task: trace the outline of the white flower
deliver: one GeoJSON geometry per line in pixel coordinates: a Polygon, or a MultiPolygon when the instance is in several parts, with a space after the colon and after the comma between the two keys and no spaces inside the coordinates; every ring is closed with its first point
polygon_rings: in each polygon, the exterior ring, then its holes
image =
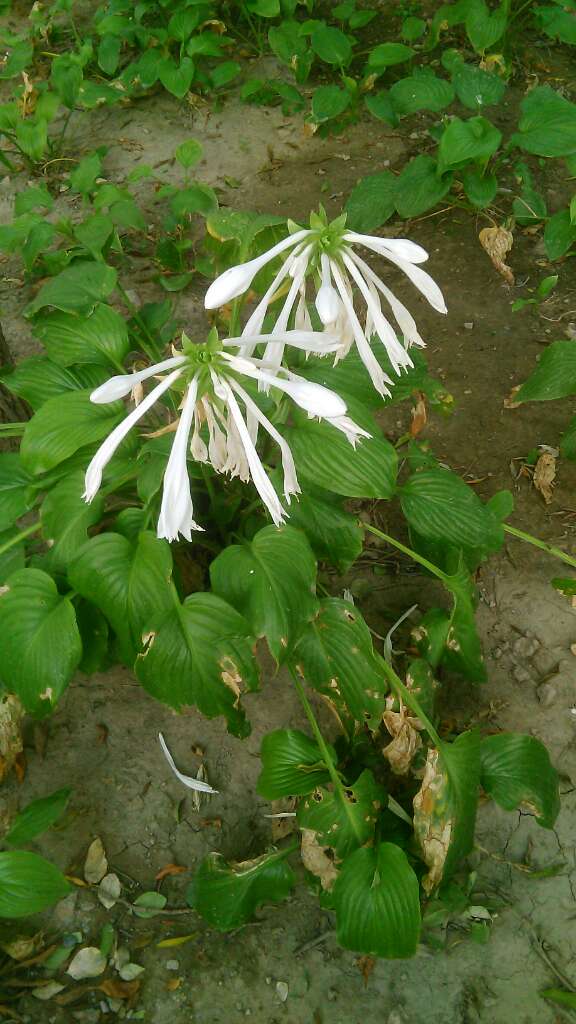
{"type": "MultiPolygon", "coordinates": [[[[414,364],[408,351],[411,346],[424,346],[413,317],[382,280],[356,251],[358,244],[386,259],[400,269],[438,312],[447,313],[441,291],[431,277],[419,265],[429,257],[422,247],[407,239],[384,238],[347,231],[342,217],[329,224],[323,214],[311,216],[311,228],[296,230],[280,243],[250,262],[230,269],[213,283],[206,298],[207,308],[214,308],[231,298],[231,288],[236,296],[240,294],[243,281],[246,289],[260,269],[281,252],[290,250],[274,279],[248,320],[242,335],[249,337],[260,333],[271,301],[286,278],[291,279],[288,291],[271,332],[272,338],[264,353],[264,361],[277,370],[282,362],[283,345],[274,343],[285,335],[292,319],[295,327],[304,330],[311,325],[306,303],[306,286],[308,277],[316,280],[315,306],[321,322],[329,335],[338,337],[340,343],[336,358],[345,356],[354,342],[376,388],[383,395],[388,394],[392,380],[382,369],[370,345],[370,338],[373,334],[383,343],[395,374],[414,364]],[[361,325],[355,306],[354,288],[366,308],[365,327],[361,325]],[[400,338],[382,309],[382,298],[389,309],[400,333],[400,338]]],[[[252,355],[254,347],[246,346],[246,355],[252,355]]]]}
{"type": "MultiPolygon", "coordinates": [[[[354,447],[358,438],[370,436],[348,418],[346,404],[337,394],[322,385],[311,382],[281,367],[270,366],[265,360],[246,357],[240,344],[241,356],[225,349],[244,341],[249,349],[263,343],[267,345],[293,343],[301,347],[305,342],[303,332],[284,331],[276,340],[269,335],[238,339],[226,339],[221,343],[213,336],[205,345],[193,345],[186,340],[186,352],[141,371],[113,377],[92,393],[91,400],[98,403],[116,400],[131,393],[134,385],[170,370],[101,445],[87,468],[84,499],[91,502],[101,484],[103,470],[129,431],[167,390],[176,384],[179,394],[180,415],[164,476],[161,507],[157,530],[158,536],[173,542],[180,535],[191,541],[192,531],[202,529],[194,520],[187,461],[188,450],[197,461],[210,464],[216,472],[252,481],[276,526],[284,522],[286,512],[267,474],[256,448],[259,429],[265,430],[280,449],[283,474],[283,493],[288,504],[292,495],[300,492],[293,456],[287,442],[237,378],[250,378],[267,390],[273,388],[283,393],[308,414],[325,420],[344,433],[354,447]]],[[[316,351],[325,351],[325,335],[312,335],[316,351]]]]}

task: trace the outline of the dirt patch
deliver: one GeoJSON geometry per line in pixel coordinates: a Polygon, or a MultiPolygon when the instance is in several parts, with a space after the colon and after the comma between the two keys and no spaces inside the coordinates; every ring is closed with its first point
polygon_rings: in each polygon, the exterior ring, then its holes
{"type": "MultiPolygon", "coordinates": [[[[576,638],[576,613],[547,583],[557,568],[543,555],[512,543],[481,572],[479,621],[489,661],[490,682],[479,691],[461,684],[449,686],[446,705],[455,716],[488,720],[496,727],[531,732],[546,742],[563,778],[563,810],[556,832],[546,833],[526,814],[507,815],[490,805],[482,809],[478,840],[485,852],[474,854],[478,889],[500,903],[488,945],[476,945],[457,930],[451,931],[447,956],[424,947],[413,962],[377,963],[365,985],[356,956],[337,948],[330,918],[302,882],[289,902],[262,911],[256,922],[227,937],[210,932],[193,913],[138,922],[123,905],[108,913],[82,888],[47,916],[49,934],[78,931],[96,945],[104,922],[111,919],[135,961],[146,967],[141,1007],[152,1024],[216,1024],[248,1018],[263,1024],[359,1024],[365,1020],[393,1024],[553,1024],[557,1015],[537,994],[556,980],[545,956],[576,981],[574,914],[576,661],[569,648],[576,638]],[[191,933],[195,936],[183,946],[158,950],[156,943],[166,936],[191,933]],[[542,868],[559,865],[559,875],[537,878],[507,862],[542,868]]],[[[44,836],[37,847],[67,871],[78,873],[89,842],[99,834],[127,897],[154,886],[155,875],[167,864],[185,865],[188,873],[167,878],[161,886],[170,906],[181,906],[190,871],[212,848],[239,860],[258,854],[271,838],[267,807],[255,794],[260,737],[273,727],[304,725],[287,677],[273,676],[268,663],[262,692],[244,701],[254,732],[244,744],[230,737],[220,721],[207,722],[192,710],[178,716],[150,699],[127,671],[76,680],[48,724],[44,757],[35,748],[32,731],[28,734],[26,779],[21,788],[13,781],[3,789],[6,810],[67,784],[74,787],[69,825],[44,836]],[[200,764],[192,748],[202,747],[210,780],[221,793],[195,811],[189,793],[171,776],[157,742],[162,729],[179,766],[190,773],[200,764]]],[[[552,503],[546,507],[526,476],[513,477],[510,467],[538,443],[555,445],[567,417],[567,403],[506,409],[502,403],[512,386],[526,377],[545,343],[563,334],[574,301],[563,279],[544,320],[532,312],[511,314],[511,300],[519,294],[498,276],[476,238],[485,221],[453,210],[406,225],[390,224],[390,233],[406,232],[431,251],[430,269],[445,291],[450,313],[445,319],[431,313],[388,268],[392,287],[407,298],[428,341],[431,370],[441,377],[457,402],[450,419],[432,414],[425,432],[437,454],[488,497],[501,487],[512,488],[518,505],[514,522],[572,551],[575,468],[562,460],[552,503]]],[[[169,161],[177,144],[193,135],[205,145],[201,179],[220,188],[222,203],[302,218],[320,201],[335,214],[358,177],[390,165],[394,170],[418,144],[364,124],[330,141],[306,138],[300,122],[283,118],[280,112],[230,104],[218,115],[159,96],[123,109],[100,111],[72,122],[70,130],[75,155],[107,144],[106,173],[120,181],[137,162],[161,166],[167,179],[176,174],[169,161]]],[[[376,631],[383,634],[409,604],[424,600],[432,585],[400,565],[390,567],[387,575],[364,577],[357,601],[376,631]]],[[[24,1020],[95,1024],[113,1016],[99,995],[75,1008],[25,1001],[24,1020]]],[[[3,300],[6,336],[19,356],[33,348],[26,324],[17,315],[30,290],[7,281],[3,300]]],[[[518,281],[532,284],[541,277],[537,242],[519,234],[509,257],[518,281]]],[[[200,324],[199,287],[178,296],[178,318],[200,324]]],[[[395,437],[407,429],[409,408],[384,410],[382,424],[395,437]]],[[[159,296],[148,268],[141,267],[133,285],[145,301],[159,296]]],[[[2,182],[3,216],[10,213],[14,183],[2,182]]]]}

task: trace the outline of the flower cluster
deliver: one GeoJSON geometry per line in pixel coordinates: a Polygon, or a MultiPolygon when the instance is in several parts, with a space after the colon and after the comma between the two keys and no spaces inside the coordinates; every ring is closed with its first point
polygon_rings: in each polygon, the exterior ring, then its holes
{"type": "Polygon", "coordinates": [[[255,259],[227,270],[210,285],[205,297],[206,309],[216,309],[246,293],[259,270],[281,253],[290,251],[239,336],[220,341],[214,329],[205,344],[193,344],[184,334],[182,351],[146,369],[113,377],[91,394],[92,403],[107,403],[139,392],[143,382],[156,377],[157,383],[104,441],[87,468],[84,499],[91,502],[100,488],[104,469],[129,431],[164,396],[171,397],[180,415],[169,427],[175,434],[164,477],[158,536],[173,541],[181,535],[190,541],[193,531],[203,529],[194,519],[187,460],[189,452],[196,461],[209,464],[217,472],[252,482],[275,524],[280,526],[287,514],[256,449],[260,428],[278,445],[282,462],[284,503],[300,492],[294,460],[288,443],[249,392],[249,381],[256,381],[259,391],[279,391],[307,413],[343,432],[352,446],[370,435],[348,417],[346,404],[338,394],[290,371],[283,364],[286,345],[312,353],[343,358],[354,343],[377,391],[388,395],[392,379],[384,372],[369,342],[374,334],[383,344],[396,374],[412,364],[409,346],[424,345],[411,314],[355,250],[358,243],[391,261],[404,272],[437,311],[446,312],[441,292],[430,276],[418,265],[428,258],[423,248],[406,239],[383,239],[346,231],[344,217],[329,224],[324,215],[312,214],[308,230],[292,225],[289,236],[255,259]],[[263,333],[265,316],[286,278],[289,283],[284,303],[269,333],[263,333]],[[315,306],[320,330],[314,330],[307,302],[307,279],[316,280],[315,306]],[[404,340],[400,339],[383,312],[381,297],[386,300],[404,340]],[[354,285],[366,308],[365,325],[361,325],[355,306],[354,285]],[[254,354],[260,345],[264,351],[260,358],[254,354]]]}

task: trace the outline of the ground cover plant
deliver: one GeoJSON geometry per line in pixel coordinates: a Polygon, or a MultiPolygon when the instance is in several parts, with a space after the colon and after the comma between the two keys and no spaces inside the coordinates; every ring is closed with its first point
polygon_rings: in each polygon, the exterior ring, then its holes
{"type": "MultiPolygon", "coordinates": [[[[442,202],[489,214],[487,249],[503,276],[511,226],[541,230],[548,260],[565,259],[576,237],[573,202],[549,215],[531,160],[564,160],[570,174],[576,152],[576,106],[549,86],[536,85],[521,99],[519,121],[507,136],[480,111],[501,104],[513,72],[515,24],[521,19],[564,44],[573,44],[571,5],[487,5],[458,1],[423,17],[407,11],[389,41],[373,41],[377,12],[348,2],[333,8],[293,3],[106,5],[86,37],[66,3],[39,11],[25,37],[11,38],[3,78],[24,81],[0,112],[8,173],[25,166],[33,179],[16,200],[13,219],[0,229],[0,250],[21,257],[24,273],[39,286],[24,313],[44,351],[2,371],[2,386],[31,413],[1,425],[11,449],[0,454],[1,668],[5,707],[17,697],[20,709],[40,720],[56,707],[77,669],[89,675],[123,663],[153,697],[176,710],[192,705],[209,718],[220,716],[239,740],[250,732],[242,697],[259,688],[262,650],[289,673],[310,730],[275,729],[263,739],[258,791],[291,826],[288,838],[250,860],[231,861],[214,851],[195,869],[187,891],[187,903],[218,930],[243,926],[261,904],[286,898],[296,882],[297,851],[323,906],[334,912],[339,943],[361,954],[395,959],[412,956],[457,867],[473,848],[476,811],[482,793],[508,811],[527,807],[543,828],[553,828],[559,808],[558,779],[544,746],[530,735],[440,729],[441,680],[448,674],[481,684],[487,675],[475,621],[476,571],[511,534],[575,566],[576,560],[513,526],[513,495],[498,491],[486,503],[412,431],[392,442],[377,424],[378,411],[416,399],[441,415],[451,403],[442,384],[428,372],[417,322],[387,283],[387,264],[400,270],[440,316],[447,310],[440,289],[422,267],[428,256],[416,240],[372,235],[393,215],[416,218],[442,202]],[[305,223],[221,206],[216,192],[193,177],[203,149],[193,137],[177,146],[180,184],[164,183],[144,164],[122,184],[107,181],[105,148],[85,154],[58,178],[58,188],[76,200],[74,217],[60,217],[51,167],[64,151],[73,113],[139,96],[159,84],[179,100],[194,90],[217,101],[237,78],[243,102],[282,103],[288,114],[310,105],[309,130],[337,133],[365,110],[390,127],[422,109],[442,117],[429,123],[426,148],[397,175],[385,169],[358,182],[339,217],[330,220],[321,206],[305,223]],[[395,648],[395,630],[375,638],[349,592],[327,586],[318,566],[349,574],[369,538],[410,558],[443,587],[444,601],[428,609],[402,650],[395,648]],[[150,260],[167,299],[136,307],[129,292],[133,256],[150,260]],[[179,322],[170,296],[200,282],[205,314],[203,331],[179,322]],[[293,72],[295,82],[254,78],[242,62],[269,48],[293,72]],[[159,229],[151,229],[136,193],[139,183],[153,183],[159,229]],[[337,723],[328,734],[321,725],[313,695],[320,695],[337,723]],[[384,506],[401,529],[382,529],[384,506]],[[315,85],[329,70],[339,81],[315,85]],[[71,39],[76,50],[57,53],[71,39]]],[[[46,861],[11,848],[57,820],[68,798],[61,791],[21,812],[0,855],[3,917],[21,917],[64,895],[69,883],[46,861]]],[[[573,394],[565,367],[573,341],[552,344],[515,402],[573,394]],[[552,363],[561,384],[549,384],[552,363]]],[[[177,776],[197,794],[215,792],[210,779],[177,776]]],[[[152,914],[162,907],[153,900],[139,905],[152,914]]]]}

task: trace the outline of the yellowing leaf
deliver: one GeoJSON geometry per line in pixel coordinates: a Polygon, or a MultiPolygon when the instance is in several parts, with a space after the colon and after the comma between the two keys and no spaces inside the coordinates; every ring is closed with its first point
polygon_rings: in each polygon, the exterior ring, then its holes
{"type": "Polygon", "coordinates": [[[198,932],[188,934],[165,939],[157,943],[157,948],[174,948],[185,944],[198,936],[198,932]]]}

